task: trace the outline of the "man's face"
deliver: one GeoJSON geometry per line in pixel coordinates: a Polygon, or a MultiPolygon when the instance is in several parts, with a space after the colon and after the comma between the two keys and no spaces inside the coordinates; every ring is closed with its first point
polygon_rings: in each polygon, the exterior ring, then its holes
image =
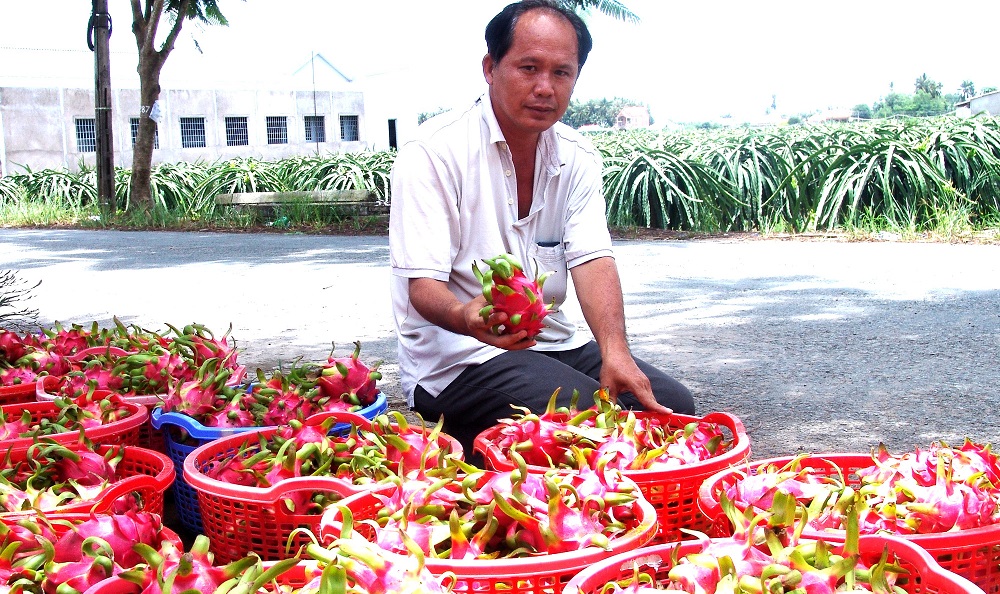
{"type": "Polygon", "coordinates": [[[518,134],[535,135],[549,128],[560,119],[567,109],[578,74],[578,50],[575,30],[567,20],[546,10],[533,10],[521,15],[515,27],[512,46],[507,54],[497,63],[488,55],[483,59],[484,73],[490,88],[490,96],[500,127],[511,142],[518,134]]]}

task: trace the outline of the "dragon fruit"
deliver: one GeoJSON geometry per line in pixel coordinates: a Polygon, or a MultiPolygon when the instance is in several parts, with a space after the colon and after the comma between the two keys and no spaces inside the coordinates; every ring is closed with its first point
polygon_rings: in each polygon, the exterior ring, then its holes
{"type": "Polygon", "coordinates": [[[222,361],[216,357],[205,361],[198,370],[194,378],[186,381],[179,380],[168,385],[167,393],[163,400],[162,409],[167,412],[175,412],[183,413],[196,418],[213,412],[217,409],[216,402],[220,399],[231,399],[235,394],[235,390],[225,384],[231,372],[226,369],[220,369],[222,361]]]}
{"type": "Polygon", "coordinates": [[[161,518],[155,514],[131,510],[122,514],[108,515],[92,515],[90,519],[74,526],[54,542],[53,562],[63,562],[77,560],[84,541],[92,537],[98,537],[107,543],[113,553],[113,557],[118,564],[124,567],[131,567],[145,561],[132,547],[137,543],[144,543],[150,546],[158,546],[163,539],[161,518]]]}
{"type": "Polygon", "coordinates": [[[122,567],[114,561],[114,553],[108,544],[97,537],[89,537],[82,542],[79,560],[61,562],[49,561],[44,568],[45,577],[41,584],[45,594],[62,594],[81,593],[98,583],[123,571],[122,567]]]}
{"type": "Polygon", "coordinates": [[[0,410],[0,440],[6,440],[20,437],[30,432],[32,425],[32,420],[30,411],[24,410],[20,416],[11,418],[7,416],[6,412],[0,410]]]}
{"type": "Polygon", "coordinates": [[[28,348],[25,344],[21,336],[14,332],[6,330],[0,330],[0,364],[11,365],[26,354],[28,348]]]}
{"type": "Polygon", "coordinates": [[[33,383],[38,378],[38,374],[32,370],[21,367],[11,367],[0,371],[0,386],[10,386],[33,383]]]}
{"type": "Polygon", "coordinates": [[[442,579],[431,574],[424,566],[424,556],[416,547],[412,547],[409,556],[388,555],[376,545],[360,539],[345,539],[335,540],[328,549],[312,543],[306,549],[306,553],[324,566],[323,574],[316,582],[299,590],[298,594],[344,591],[333,584],[348,582],[354,584],[358,592],[405,594],[445,594],[451,590],[442,585],[442,579]]]}
{"type": "MultiPolygon", "coordinates": [[[[158,550],[148,546],[136,546],[136,554],[141,556],[152,571],[135,570],[121,573],[122,577],[143,587],[142,594],[167,594],[173,592],[185,592],[212,593],[218,591],[223,584],[235,578],[240,578],[243,573],[253,567],[261,568],[259,558],[249,556],[222,567],[214,566],[214,555],[209,552],[210,540],[204,535],[199,533],[194,540],[190,550],[186,552],[170,541],[165,541],[158,550]]],[[[257,592],[256,588],[246,592],[257,592]]]]}
{"type": "Polygon", "coordinates": [[[484,274],[477,264],[473,263],[473,272],[483,287],[483,293],[489,305],[480,310],[480,314],[486,321],[493,311],[507,313],[508,319],[505,323],[493,326],[492,331],[496,334],[512,334],[525,330],[529,339],[538,335],[544,326],[542,320],[551,311],[553,304],[544,304],[542,288],[545,281],[553,272],[537,273],[534,279],[529,279],[524,273],[522,266],[509,254],[502,254],[494,258],[482,260],[490,267],[490,272],[484,274]]]}
{"type": "Polygon", "coordinates": [[[353,353],[348,357],[335,358],[332,353],[328,358],[328,363],[322,370],[320,376],[317,380],[317,384],[323,394],[334,399],[341,399],[353,405],[366,406],[373,404],[379,392],[375,382],[383,377],[377,370],[378,364],[370,368],[359,360],[361,345],[360,341],[356,341],[353,353]]]}
{"type": "Polygon", "coordinates": [[[844,510],[850,504],[857,507],[856,521],[862,534],[885,532],[900,534],[941,533],[994,525],[1000,522],[1000,489],[992,478],[998,476],[998,459],[987,447],[967,441],[961,448],[953,448],[942,442],[901,455],[890,454],[883,444],[875,449],[867,466],[852,456],[842,459],[834,455],[811,467],[803,463],[804,456],[795,457],[783,465],[773,463],[758,467],[752,474],[734,470],[734,480],[723,483],[720,494],[732,499],[738,507],[760,511],[798,504],[806,510],[805,524],[812,530],[844,530],[849,517],[844,510]],[[849,469],[855,478],[854,484],[848,484],[849,469]],[[779,504],[779,497],[792,503],[779,504]]]}

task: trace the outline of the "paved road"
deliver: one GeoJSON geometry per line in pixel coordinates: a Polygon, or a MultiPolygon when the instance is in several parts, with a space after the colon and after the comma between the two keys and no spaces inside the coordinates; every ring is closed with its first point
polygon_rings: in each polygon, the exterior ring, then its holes
{"type": "MultiPolygon", "coordinates": [[[[727,410],[741,418],[749,430],[756,458],[800,451],[866,451],[880,441],[904,450],[939,439],[1000,442],[1000,422],[996,413],[1000,362],[1000,246],[931,244],[703,240],[655,242],[618,242],[616,250],[626,295],[630,332],[636,354],[662,366],[694,390],[701,411],[727,410]]],[[[231,323],[245,365],[266,368],[299,356],[316,361],[327,355],[333,342],[344,355],[360,339],[366,360],[384,360],[382,388],[396,407],[402,406],[388,291],[388,239],[373,237],[53,230],[0,230],[0,268],[18,270],[22,279],[42,281],[31,300],[45,326],[55,321],[110,324],[111,316],[155,330],[196,321],[223,333],[231,323]]]]}

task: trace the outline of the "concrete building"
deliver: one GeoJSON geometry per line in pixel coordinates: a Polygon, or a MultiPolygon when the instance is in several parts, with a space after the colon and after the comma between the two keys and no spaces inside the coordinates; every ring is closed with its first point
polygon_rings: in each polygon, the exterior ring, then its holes
{"type": "Polygon", "coordinates": [[[956,116],[961,117],[969,117],[983,113],[995,116],[1000,114],[1000,91],[994,91],[960,102],[956,104],[956,116]]]}
{"type": "MultiPolygon", "coordinates": [[[[208,161],[243,156],[272,159],[313,152],[355,151],[366,148],[364,100],[361,92],[232,90],[169,90],[162,93],[158,103],[160,111],[153,163],[184,161],[208,161]]],[[[0,155],[4,174],[15,173],[25,166],[35,170],[46,168],[79,169],[80,165],[95,166],[95,127],[93,89],[0,87],[0,155]]],[[[112,104],[115,156],[115,165],[129,167],[140,115],[139,91],[127,89],[114,91],[112,104]]]]}
{"type": "MultiPolygon", "coordinates": [[[[380,97],[384,84],[368,84],[350,77],[316,52],[283,74],[257,73],[255,77],[227,78],[228,72],[194,72],[160,81],[162,88],[155,115],[159,116],[153,163],[225,159],[240,156],[272,160],[300,154],[317,154],[370,149],[382,150],[399,145],[416,127],[416,110],[390,96],[380,97]]],[[[81,73],[94,73],[90,53],[47,54],[30,48],[0,48],[0,60],[14,66],[0,75],[0,175],[47,168],[79,169],[81,165],[95,165],[94,84],[81,84],[81,73]],[[33,67],[16,66],[30,62],[33,67]]],[[[114,56],[112,112],[116,166],[131,166],[133,146],[140,116],[139,94],[134,55],[114,56]]]]}

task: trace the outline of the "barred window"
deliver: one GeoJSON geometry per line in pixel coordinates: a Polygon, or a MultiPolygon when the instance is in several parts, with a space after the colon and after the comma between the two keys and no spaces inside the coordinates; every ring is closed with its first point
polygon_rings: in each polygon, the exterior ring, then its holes
{"type": "MultiPolygon", "coordinates": [[[[140,118],[134,117],[130,119],[130,124],[131,144],[134,149],[140,124],[140,118]]],[[[153,149],[159,149],[158,134],[158,127],[154,121],[154,138],[153,149]]]]}
{"type": "Polygon", "coordinates": [[[77,118],[75,121],[75,127],[78,152],[96,152],[96,124],[94,118],[77,118]]]}
{"type": "Polygon", "coordinates": [[[267,144],[288,144],[287,121],[287,116],[266,116],[267,144]]]}
{"type": "Polygon", "coordinates": [[[225,116],[226,138],[226,142],[227,146],[247,146],[249,143],[248,130],[248,118],[244,116],[225,116]]]}
{"type": "Polygon", "coordinates": [[[340,115],[341,141],[360,141],[359,126],[359,117],[356,115],[340,115]]]}
{"type": "Polygon", "coordinates": [[[182,148],[189,148],[206,147],[205,121],[203,117],[180,117],[181,139],[182,148]]]}
{"type": "Polygon", "coordinates": [[[325,116],[310,116],[304,116],[305,132],[305,140],[308,142],[326,142],[325,135],[325,116]]]}

